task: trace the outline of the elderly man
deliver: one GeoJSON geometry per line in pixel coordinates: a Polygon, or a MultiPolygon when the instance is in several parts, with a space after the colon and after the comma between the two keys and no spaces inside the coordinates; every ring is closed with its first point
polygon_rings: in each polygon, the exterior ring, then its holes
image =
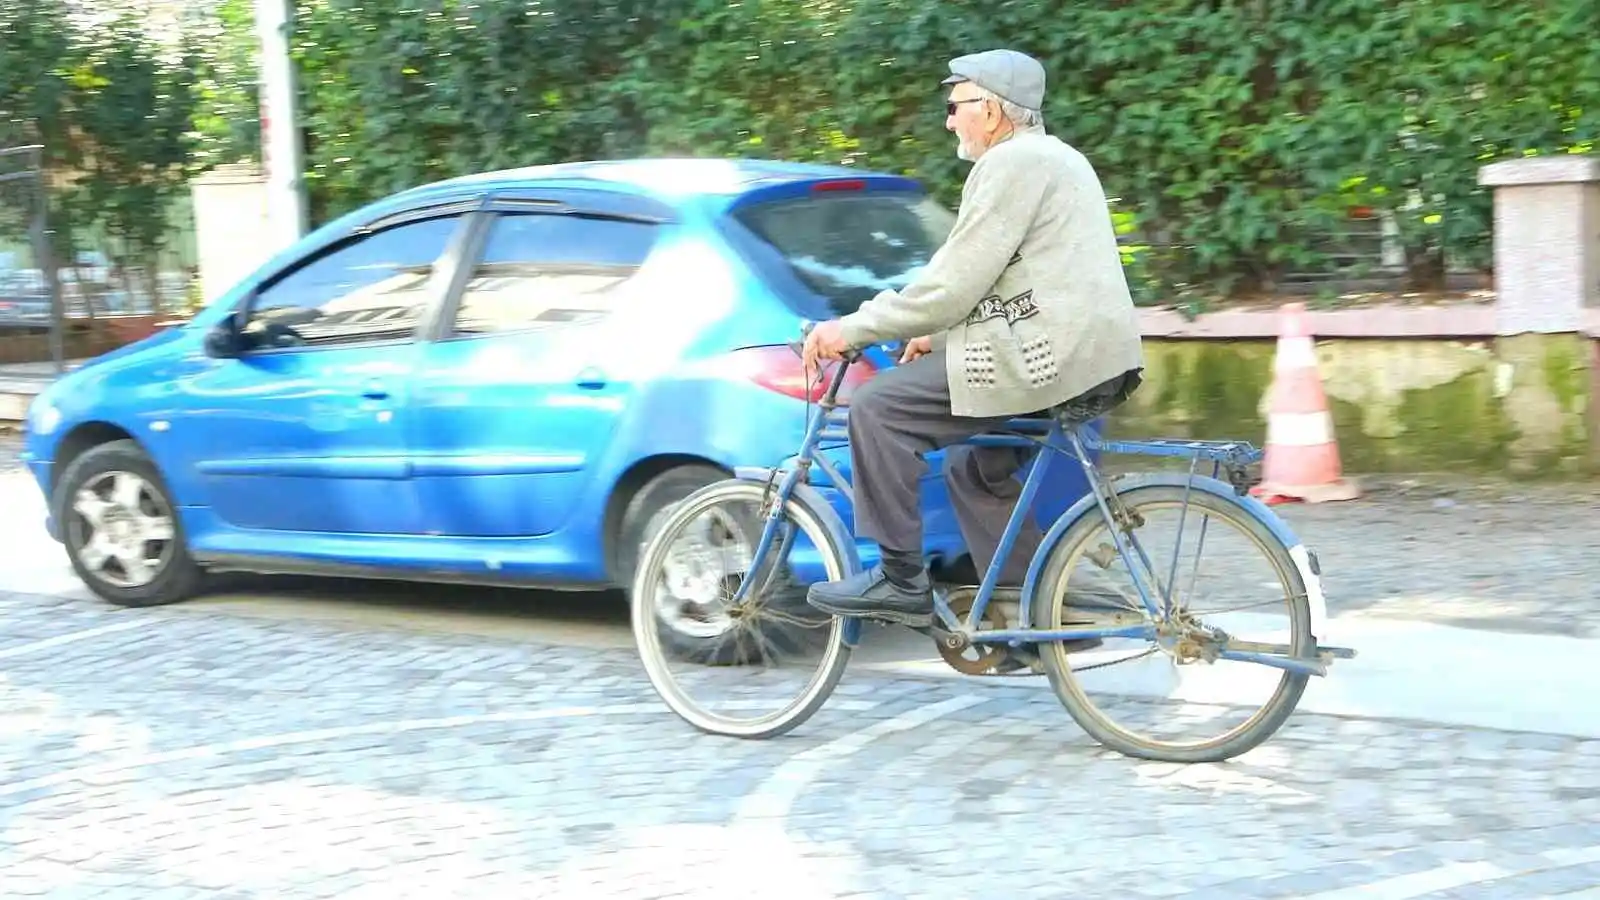
{"type": "MultiPolygon", "coordinates": [[[[926,452],[950,446],[945,476],[964,537],[980,574],[987,569],[1021,490],[1015,475],[1030,455],[1018,450],[957,445],[1016,416],[1041,413],[1071,401],[1121,400],[1137,386],[1142,365],[1141,338],[1103,190],[1095,171],[1080,152],[1044,131],[1040,111],[1045,94],[1045,71],[1035,59],[1012,50],[991,50],[951,60],[946,126],[958,138],[957,156],[973,163],[949,239],[910,284],[900,291],[884,291],[847,316],[817,325],[803,347],[806,368],[876,342],[910,339],[899,365],[876,375],[853,394],[849,419],[857,532],[879,543],[882,563],[850,579],[811,586],[807,602],[825,612],[923,627],[934,621],[931,586],[923,561],[918,485],[926,452]]],[[[1019,587],[1042,535],[1030,516],[1011,556],[1003,563],[999,585],[1019,587]]]]}

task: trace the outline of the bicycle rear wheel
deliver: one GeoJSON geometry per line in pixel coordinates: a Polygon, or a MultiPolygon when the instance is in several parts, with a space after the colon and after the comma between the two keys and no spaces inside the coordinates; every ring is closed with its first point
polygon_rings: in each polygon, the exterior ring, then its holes
{"type": "Polygon", "coordinates": [[[772,540],[759,559],[753,558],[767,521],[762,514],[766,485],[747,481],[730,480],[708,485],[685,498],[653,527],[641,553],[632,589],[632,623],[637,649],[651,685],[675,713],[700,731],[742,738],[765,738],[785,733],[807,720],[827,700],[846,667],[850,651],[843,639],[843,621],[806,606],[791,566],[799,554],[814,554],[829,580],[848,576],[846,559],[813,511],[792,499],[785,504],[772,540]],[[721,645],[718,652],[687,658],[676,652],[673,629],[694,628],[698,645],[721,645]],[[752,587],[738,603],[733,602],[736,590],[748,579],[752,587]],[[702,699],[723,689],[732,696],[721,699],[702,699]]]}
{"type": "MultiPolygon", "coordinates": [[[[1108,638],[1095,650],[1067,653],[1058,641],[1038,645],[1052,687],[1076,723],[1101,744],[1131,757],[1181,763],[1222,761],[1252,750],[1278,730],[1296,707],[1310,676],[1250,662],[1215,659],[1217,628],[1233,637],[1288,647],[1291,656],[1309,657],[1315,645],[1306,586],[1289,552],[1265,526],[1240,505],[1214,494],[1170,484],[1123,487],[1116,493],[1132,525],[1122,539],[1157,607],[1167,585],[1180,618],[1156,638],[1108,638]],[[1214,595],[1234,605],[1211,613],[1195,608],[1214,595]],[[1219,564],[1210,576],[1200,575],[1202,553],[1219,564]],[[1218,732],[1203,736],[1179,736],[1179,729],[1191,726],[1218,732]],[[1150,563],[1145,567],[1134,542],[1150,563]]],[[[1042,569],[1031,613],[1036,627],[1050,629],[1155,625],[1142,605],[1133,573],[1120,555],[1099,509],[1093,509],[1067,529],[1042,569]]]]}

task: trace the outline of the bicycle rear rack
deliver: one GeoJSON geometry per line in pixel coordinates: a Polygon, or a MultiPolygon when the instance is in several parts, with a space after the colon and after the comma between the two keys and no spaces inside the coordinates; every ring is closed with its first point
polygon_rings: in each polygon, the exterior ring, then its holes
{"type": "MultiPolygon", "coordinates": [[[[979,446],[1023,446],[1042,442],[1070,456],[1075,456],[1065,437],[1067,428],[1076,431],[1086,451],[1106,454],[1186,459],[1196,462],[1209,462],[1226,471],[1226,479],[1241,497],[1262,480],[1249,469],[1263,460],[1264,452],[1247,441],[1217,441],[1182,439],[1107,440],[1083,425],[1063,426],[1050,416],[1028,416],[1010,419],[1003,428],[983,433],[963,442],[979,446]]],[[[848,441],[848,406],[841,406],[828,411],[820,436],[823,441],[848,441]]],[[[1221,475],[1221,471],[1214,471],[1213,478],[1221,475]]]]}

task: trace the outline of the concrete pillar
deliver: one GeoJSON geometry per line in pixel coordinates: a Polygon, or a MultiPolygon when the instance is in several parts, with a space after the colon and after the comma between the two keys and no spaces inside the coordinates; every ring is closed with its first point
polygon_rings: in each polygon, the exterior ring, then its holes
{"type": "Polygon", "coordinates": [[[1517,467],[1526,471],[1570,470],[1574,466],[1600,472],[1600,355],[1595,352],[1589,331],[1600,307],[1600,156],[1564,154],[1502,161],[1480,168],[1478,182],[1494,189],[1494,250],[1497,342],[1501,381],[1507,386],[1506,410],[1523,443],[1544,450],[1545,460],[1524,457],[1517,467]]]}
{"type": "Polygon", "coordinates": [[[1503,161],[1480,168],[1478,183],[1494,188],[1494,254],[1499,334],[1580,332],[1589,311],[1600,307],[1600,157],[1565,154],[1503,161]]]}
{"type": "Polygon", "coordinates": [[[269,217],[267,180],[256,166],[242,164],[220,166],[195,179],[191,184],[196,232],[196,248],[203,299],[207,304],[225,293],[270,258],[276,246],[269,217]]]}
{"type": "Polygon", "coordinates": [[[290,54],[289,38],[292,28],[293,0],[256,0],[256,19],[260,48],[260,87],[262,103],[262,141],[267,179],[267,201],[272,252],[282,251],[303,236],[307,228],[307,202],[302,171],[301,134],[296,88],[296,74],[290,54]]]}

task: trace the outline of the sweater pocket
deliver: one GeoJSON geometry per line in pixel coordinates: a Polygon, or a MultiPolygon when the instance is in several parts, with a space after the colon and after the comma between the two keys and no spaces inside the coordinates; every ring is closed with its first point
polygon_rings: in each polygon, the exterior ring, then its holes
{"type": "Polygon", "coordinates": [[[1047,333],[1042,333],[1020,340],[1020,351],[1025,376],[1032,387],[1043,387],[1051,384],[1058,380],[1060,373],[1054,346],[1047,333]]]}
{"type": "Polygon", "coordinates": [[[993,389],[997,384],[995,355],[993,346],[988,340],[974,340],[969,330],[968,340],[963,349],[963,368],[966,384],[973,389],[993,389]]]}

